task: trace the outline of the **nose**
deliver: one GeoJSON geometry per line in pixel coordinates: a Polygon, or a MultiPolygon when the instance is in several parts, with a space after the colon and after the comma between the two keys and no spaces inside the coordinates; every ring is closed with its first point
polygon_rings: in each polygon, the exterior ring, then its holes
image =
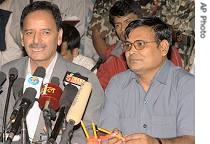
{"type": "Polygon", "coordinates": [[[40,33],[36,32],[35,31],[33,41],[34,43],[38,43],[40,41],[41,37],[40,33]]]}

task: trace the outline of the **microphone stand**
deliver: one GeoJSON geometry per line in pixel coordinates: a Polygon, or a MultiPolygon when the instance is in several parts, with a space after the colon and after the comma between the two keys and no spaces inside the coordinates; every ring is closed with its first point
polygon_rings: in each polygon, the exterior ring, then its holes
{"type": "Polygon", "coordinates": [[[21,107],[19,111],[18,116],[16,118],[15,122],[13,123],[12,124],[14,128],[12,129],[14,130],[11,130],[7,138],[7,139],[4,144],[11,144],[13,139],[17,132],[19,127],[19,123],[22,119],[23,113],[23,108],[21,107]]]}
{"type": "Polygon", "coordinates": [[[47,138],[49,138],[50,134],[51,134],[52,128],[51,116],[50,111],[49,109],[44,109],[43,111],[43,115],[45,123],[47,134],[47,138]]]}
{"type": "Polygon", "coordinates": [[[52,130],[52,124],[51,120],[55,120],[56,118],[56,113],[51,107],[50,109],[50,105],[49,107],[43,109],[43,115],[45,123],[47,134],[47,138],[49,138],[51,134],[52,130]]]}
{"type": "Polygon", "coordinates": [[[65,111],[65,107],[61,107],[60,112],[54,127],[51,133],[51,135],[48,140],[47,143],[48,144],[53,144],[55,141],[58,135],[63,123],[65,122],[62,122],[66,120],[63,120],[65,116],[65,112],[63,111],[65,111]]]}
{"type": "Polygon", "coordinates": [[[26,114],[24,110],[23,111],[23,117],[21,121],[21,127],[22,125],[21,132],[21,140],[22,144],[30,144],[30,142],[28,132],[26,120],[26,114]]]}
{"type": "Polygon", "coordinates": [[[2,142],[4,143],[6,139],[6,123],[8,108],[10,98],[11,90],[11,89],[14,82],[17,77],[16,78],[13,74],[9,76],[9,84],[7,94],[5,105],[3,117],[3,121],[2,132],[2,142]]]}
{"type": "Polygon", "coordinates": [[[71,144],[71,138],[73,134],[73,130],[75,122],[74,120],[69,120],[69,122],[68,122],[65,130],[61,137],[61,139],[60,144],[69,144],[67,143],[71,144]]]}

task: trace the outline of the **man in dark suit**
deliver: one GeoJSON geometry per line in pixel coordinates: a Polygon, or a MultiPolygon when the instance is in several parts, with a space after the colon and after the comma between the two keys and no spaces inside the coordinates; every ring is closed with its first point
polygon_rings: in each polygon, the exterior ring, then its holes
{"type": "MultiPolygon", "coordinates": [[[[92,84],[92,90],[83,118],[84,122],[91,127],[91,120],[97,122],[98,118],[100,114],[100,110],[104,100],[104,95],[103,90],[95,74],[88,70],[84,68],[74,64],[66,61],[56,52],[57,46],[61,44],[63,31],[61,27],[61,23],[62,21],[59,9],[56,5],[49,2],[42,1],[38,1],[31,4],[27,5],[24,9],[22,13],[20,22],[21,32],[21,36],[22,44],[28,56],[22,58],[8,63],[2,66],[1,69],[4,73],[8,74],[11,67],[15,67],[18,71],[18,77],[24,78],[28,74],[33,74],[37,67],[40,66],[44,67],[46,70],[46,75],[44,78],[43,83],[48,83],[52,77],[58,77],[61,84],[67,70],[74,73],[79,73],[83,76],[87,77],[89,82],[92,84]]],[[[34,114],[35,114],[39,117],[37,122],[33,117],[33,122],[27,122],[28,130],[35,125],[35,131],[29,131],[30,140],[36,143],[40,143],[40,134],[45,133],[44,128],[44,123],[41,111],[38,107],[36,108],[38,102],[35,102],[33,108],[30,110],[36,110],[34,114]]],[[[5,104],[7,93],[8,83],[8,79],[3,86],[3,92],[0,97],[0,127],[2,132],[3,121],[2,123],[5,104]]],[[[86,143],[84,135],[80,126],[79,128],[74,131],[71,143],[86,143]]],[[[10,99],[8,107],[7,122],[15,104],[15,100],[13,96],[10,96],[10,99]]],[[[62,85],[59,86],[63,89],[65,88],[62,85]]]]}

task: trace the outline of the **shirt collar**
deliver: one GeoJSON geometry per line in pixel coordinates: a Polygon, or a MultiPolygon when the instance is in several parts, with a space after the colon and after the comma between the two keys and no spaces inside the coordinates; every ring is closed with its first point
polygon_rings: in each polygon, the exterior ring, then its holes
{"type": "MultiPolygon", "coordinates": [[[[166,84],[169,72],[170,66],[171,66],[171,62],[167,59],[165,61],[160,68],[160,69],[155,75],[152,81],[156,81],[154,80],[158,81],[163,84],[166,84]]],[[[138,76],[133,72],[130,70],[131,74],[130,73],[131,79],[129,80],[137,80],[135,81],[139,82],[138,76]]]]}
{"type": "Polygon", "coordinates": [[[160,68],[160,70],[158,71],[153,79],[153,81],[156,80],[163,84],[166,84],[169,72],[169,70],[171,66],[172,63],[167,59],[165,61],[160,68]]]}

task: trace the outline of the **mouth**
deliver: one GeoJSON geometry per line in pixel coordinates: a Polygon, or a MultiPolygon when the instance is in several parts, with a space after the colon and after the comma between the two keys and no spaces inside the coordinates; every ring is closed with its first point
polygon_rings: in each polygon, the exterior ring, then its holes
{"type": "Polygon", "coordinates": [[[140,59],[128,59],[132,62],[142,61],[140,59]]]}
{"type": "Polygon", "coordinates": [[[40,52],[44,50],[44,48],[32,48],[30,49],[34,52],[40,52]]]}

